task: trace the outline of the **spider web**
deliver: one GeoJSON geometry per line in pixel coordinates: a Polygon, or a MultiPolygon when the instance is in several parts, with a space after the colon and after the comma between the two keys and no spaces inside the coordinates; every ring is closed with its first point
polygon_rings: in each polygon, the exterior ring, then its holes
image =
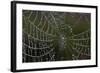
{"type": "Polygon", "coordinates": [[[64,17],[66,13],[62,12],[59,13],[55,12],[39,11],[33,11],[27,10],[23,10],[23,32],[22,30],[23,36],[22,35],[23,39],[23,42],[22,40],[23,44],[22,47],[23,51],[22,52],[23,58],[23,62],[37,62],[50,61],[65,60],[65,59],[68,60],[67,58],[64,59],[63,56],[58,56],[61,58],[57,59],[56,57],[57,53],[55,49],[56,49],[55,43],[58,43],[59,48],[62,50],[62,48],[70,48],[69,50],[71,54],[70,53],[71,57],[71,61],[72,60],[84,59],[84,57],[89,57],[90,59],[90,29],[87,30],[83,32],[76,35],[73,34],[72,27],[70,24],[65,24],[64,21],[64,17]]]}

